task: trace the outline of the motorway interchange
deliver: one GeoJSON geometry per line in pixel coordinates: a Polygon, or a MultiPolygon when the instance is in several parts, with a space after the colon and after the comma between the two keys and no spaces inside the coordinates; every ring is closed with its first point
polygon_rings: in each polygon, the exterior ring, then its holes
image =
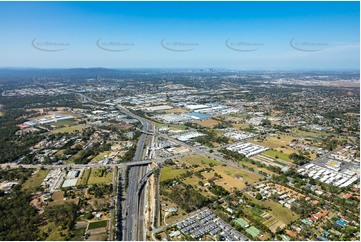
{"type": "MultiPolygon", "coordinates": [[[[142,124],[141,134],[139,138],[136,151],[132,162],[138,165],[132,166],[128,166],[128,176],[126,180],[124,180],[126,185],[126,194],[125,201],[123,205],[123,211],[119,212],[115,222],[118,225],[119,223],[123,226],[116,226],[117,229],[121,229],[123,231],[116,231],[116,235],[122,234],[121,238],[115,238],[118,240],[132,241],[133,240],[141,241],[145,240],[145,234],[146,232],[145,227],[144,214],[146,198],[144,189],[139,193],[137,192],[143,177],[147,174],[147,166],[149,163],[145,162],[144,165],[140,162],[147,158],[148,162],[153,155],[151,151],[149,155],[144,151],[152,150],[154,139],[150,134],[155,132],[154,125],[149,122],[145,119],[136,115],[119,105],[116,105],[115,108],[127,115],[138,120],[142,124]]],[[[94,103],[100,103],[82,94],[78,94],[84,99],[94,103]]],[[[118,201],[120,204],[122,201],[118,201]]]]}
{"type": "MultiPolygon", "coordinates": [[[[204,150],[199,149],[179,141],[166,135],[157,134],[154,125],[147,120],[133,113],[119,105],[114,106],[123,113],[138,120],[141,124],[141,134],[138,141],[136,152],[132,161],[116,164],[87,164],[89,165],[73,164],[45,165],[23,165],[12,163],[2,164],[1,167],[7,167],[15,168],[21,166],[25,168],[67,168],[71,169],[82,168],[101,168],[103,167],[116,168],[120,171],[128,170],[128,175],[121,174],[121,171],[117,175],[120,182],[117,181],[116,176],[114,176],[113,184],[117,184],[118,192],[121,192],[120,196],[115,196],[111,202],[113,207],[118,207],[115,217],[115,236],[113,236],[113,229],[110,227],[110,238],[117,240],[134,241],[132,240],[142,241],[146,240],[146,226],[145,219],[146,209],[149,205],[147,203],[147,189],[145,189],[146,181],[164,160],[178,156],[176,155],[165,158],[159,158],[155,156],[155,150],[154,145],[158,137],[168,140],[186,147],[193,152],[218,160],[232,166],[238,167],[238,165],[223,158],[204,150]],[[149,164],[159,164],[154,170],[148,170],[149,164]],[[125,201],[123,198],[123,187],[125,191],[125,201]]],[[[148,216],[154,218],[155,221],[158,217],[157,211],[151,210],[154,215],[148,216]]],[[[83,95],[81,96],[92,103],[100,103],[83,95]]],[[[157,201],[157,187],[155,187],[155,195],[157,201]]],[[[110,222],[111,226],[114,223],[110,222]]]]}
{"type": "MultiPolygon", "coordinates": [[[[129,168],[128,179],[127,178],[128,184],[126,190],[126,196],[124,204],[125,213],[119,214],[117,222],[121,222],[123,227],[122,234],[122,240],[129,241],[133,240],[144,241],[146,236],[145,212],[146,204],[146,189],[141,189],[147,179],[154,170],[147,173],[147,166],[143,166],[140,163],[140,166],[132,166],[129,168]]],[[[166,135],[156,135],[154,125],[145,119],[130,112],[126,109],[120,106],[116,106],[119,110],[133,118],[138,119],[142,126],[141,133],[134,158],[134,162],[146,159],[151,160],[157,160],[153,152],[154,143],[157,136],[170,140],[175,143],[183,145],[195,152],[223,162],[229,165],[238,167],[238,165],[223,158],[202,150],[187,145],[166,135]]],[[[154,216],[156,219],[157,215],[154,216]]]]}

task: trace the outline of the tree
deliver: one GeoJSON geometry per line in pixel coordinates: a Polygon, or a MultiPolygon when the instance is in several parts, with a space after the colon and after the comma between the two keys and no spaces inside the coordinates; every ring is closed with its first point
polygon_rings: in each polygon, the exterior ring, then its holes
{"type": "Polygon", "coordinates": [[[289,158],[293,160],[295,164],[300,165],[300,166],[305,164],[309,162],[310,160],[309,158],[301,154],[293,153],[289,155],[289,158]]]}
{"type": "Polygon", "coordinates": [[[268,119],[263,119],[261,122],[261,126],[270,126],[271,125],[271,121],[268,119]]]}
{"type": "Polygon", "coordinates": [[[259,192],[258,194],[256,194],[255,198],[258,200],[262,200],[263,197],[262,196],[259,192]]]}
{"type": "Polygon", "coordinates": [[[60,226],[64,229],[68,229],[68,230],[72,229],[75,223],[76,217],[77,219],[77,213],[78,209],[76,205],[72,203],[66,203],[62,205],[56,205],[51,207],[47,207],[44,211],[44,217],[49,220],[60,226]]]}
{"type": "Polygon", "coordinates": [[[44,240],[40,236],[38,229],[41,223],[40,217],[35,207],[31,206],[29,203],[30,199],[30,195],[28,192],[24,192],[17,190],[10,193],[0,198],[0,216],[1,220],[0,231],[0,240],[16,241],[27,240],[44,240]]]}

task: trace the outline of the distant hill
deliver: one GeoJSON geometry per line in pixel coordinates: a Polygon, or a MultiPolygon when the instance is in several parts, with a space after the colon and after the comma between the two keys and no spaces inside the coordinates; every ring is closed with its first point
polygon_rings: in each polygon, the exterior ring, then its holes
{"type": "Polygon", "coordinates": [[[121,74],[131,73],[131,70],[125,70],[101,68],[82,68],[60,69],[49,69],[27,68],[0,68],[0,81],[20,81],[18,80],[27,81],[27,80],[31,81],[34,76],[40,76],[55,77],[59,78],[60,77],[76,79],[77,78],[93,78],[97,76],[113,76],[121,74]]]}

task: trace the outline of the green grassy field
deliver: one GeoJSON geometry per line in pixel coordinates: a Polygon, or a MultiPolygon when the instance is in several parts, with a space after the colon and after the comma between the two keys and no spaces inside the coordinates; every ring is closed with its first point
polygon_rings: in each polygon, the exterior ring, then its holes
{"type": "Polygon", "coordinates": [[[206,181],[203,181],[199,178],[194,175],[191,177],[186,178],[183,182],[186,184],[192,185],[194,188],[198,188],[196,190],[204,196],[210,198],[214,197],[214,194],[209,191],[208,191],[198,184],[199,181],[202,181],[203,183],[206,181]],[[203,190],[201,191],[197,190],[199,189],[203,190]]]}
{"type": "Polygon", "coordinates": [[[284,207],[282,205],[271,200],[264,200],[260,201],[248,195],[245,195],[253,202],[257,204],[262,205],[266,207],[270,207],[272,209],[268,213],[272,215],[278,219],[286,224],[287,224],[298,219],[300,217],[299,215],[284,207]]]}
{"type": "MultiPolygon", "coordinates": [[[[190,166],[195,165],[195,164],[200,166],[194,170],[199,170],[205,167],[209,167],[209,163],[213,163],[215,166],[212,168],[223,177],[222,181],[227,183],[225,188],[229,190],[233,187],[232,184],[240,189],[244,187],[243,181],[251,184],[259,181],[262,176],[249,172],[244,169],[226,166],[223,166],[224,163],[209,158],[205,156],[199,155],[188,156],[179,159],[180,163],[184,163],[190,166]],[[237,174],[242,176],[243,180],[242,182],[233,177],[237,174]]],[[[251,167],[255,165],[249,163],[245,162],[245,165],[251,167]]]]}
{"type": "Polygon", "coordinates": [[[80,157],[80,150],[79,152],[75,154],[67,160],[64,162],[67,164],[73,164],[75,159],[79,157],[80,157]]]}
{"type": "Polygon", "coordinates": [[[201,180],[201,179],[194,175],[190,176],[192,177],[187,177],[183,182],[187,184],[189,184],[193,186],[198,186],[198,182],[203,180],[201,180]]]}
{"type": "Polygon", "coordinates": [[[284,207],[280,204],[270,200],[268,200],[264,202],[265,207],[266,206],[271,207],[272,210],[271,214],[272,214],[277,218],[283,222],[287,224],[291,221],[293,221],[297,220],[300,216],[293,212],[291,210],[284,207]]]}
{"type": "Polygon", "coordinates": [[[26,181],[23,185],[22,188],[22,190],[33,190],[37,187],[41,185],[42,182],[45,178],[49,172],[49,170],[38,170],[35,174],[28,179],[26,181]]]}
{"type": "Polygon", "coordinates": [[[77,125],[73,126],[65,127],[53,130],[52,133],[56,134],[57,133],[72,133],[76,131],[80,131],[90,126],[86,125],[80,124],[82,125],[77,125]]]}
{"type": "Polygon", "coordinates": [[[261,141],[257,141],[253,140],[249,142],[252,143],[260,145],[271,148],[275,148],[288,145],[295,137],[290,135],[291,136],[285,135],[280,135],[279,138],[275,137],[267,137],[265,140],[261,141]]]}
{"type": "Polygon", "coordinates": [[[92,161],[96,161],[95,162],[102,160],[105,156],[105,155],[109,155],[107,154],[111,153],[111,151],[105,151],[98,154],[98,155],[94,157],[92,161]]]}
{"type": "MultiPolygon", "coordinates": [[[[81,154],[82,150],[79,151],[79,152],[75,154],[67,160],[64,162],[67,164],[74,164],[74,160],[75,162],[76,158],[79,158],[81,154]]],[[[90,159],[92,159],[91,156],[87,157],[90,159]]],[[[83,143],[79,143],[77,144],[81,144],[83,143]]]]}
{"type": "Polygon", "coordinates": [[[271,219],[267,220],[264,224],[265,226],[269,227],[276,223],[278,220],[278,219],[272,216],[271,219]]]}
{"type": "Polygon", "coordinates": [[[185,171],[184,169],[176,169],[176,167],[166,166],[161,169],[161,181],[164,181],[169,179],[173,179],[178,176],[186,172],[185,171]]]}
{"type": "Polygon", "coordinates": [[[104,172],[103,176],[100,177],[99,175],[100,171],[101,168],[95,168],[91,170],[91,173],[88,182],[89,185],[94,184],[101,184],[108,183],[112,182],[113,176],[112,172],[104,172]]]}
{"type": "Polygon", "coordinates": [[[292,162],[292,160],[290,159],[288,154],[283,153],[273,150],[268,150],[262,153],[270,156],[274,158],[276,158],[276,156],[280,159],[288,162],[292,162]]]}
{"type": "Polygon", "coordinates": [[[65,150],[66,149],[61,149],[57,151],[56,154],[59,155],[63,155],[65,150]]]}
{"type": "Polygon", "coordinates": [[[188,163],[190,165],[196,164],[201,166],[203,163],[203,165],[212,163],[216,165],[220,165],[224,164],[222,162],[211,159],[205,156],[199,155],[192,155],[190,156],[184,157],[179,159],[180,162],[184,163],[188,163]]]}
{"type": "Polygon", "coordinates": [[[300,130],[295,128],[291,130],[293,131],[291,132],[295,133],[298,137],[300,136],[306,139],[309,139],[314,141],[315,142],[322,142],[324,139],[325,138],[329,136],[334,135],[332,132],[327,133],[324,131],[308,131],[300,130]]]}
{"type": "Polygon", "coordinates": [[[84,169],[84,170],[81,177],[78,179],[77,184],[78,185],[87,185],[87,183],[89,176],[91,172],[91,169],[84,169]]]}
{"type": "Polygon", "coordinates": [[[93,234],[89,236],[88,241],[107,241],[108,239],[108,234],[106,233],[101,233],[97,234],[93,234]]]}
{"type": "Polygon", "coordinates": [[[257,166],[250,163],[251,162],[239,161],[238,164],[247,166],[248,167],[253,168],[255,171],[260,170],[270,175],[274,175],[278,176],[278,174],[268,170],[269,169],[263,168],[261,168],[257,166]]]}
{"type": "MultiPolygon", "coordinates": [[[[185,157],[178,159],[179,163],[188,165],[190,170],[197,171],[202,170],[205,168],[210,168],[210,163],[215,165],[211,167],[215,171],[207,172],[202,171],[202,174],[207,180],[216,175],[214,174],[217,173],[223,178],[217,180],[215,183],[220,186],[224,187],[227,191],[231,192],[235,188],[239,189],[243,189],[246,187],[246,183],[251,184],[259,181],[262,178],[258,174],[252,173],[244,169],[224,166],[222,162],[214,160],[204,156],[200,155],[190,155],[192,156],[185,157]],[[243,178],[239,180],[239,179],[234,176],[239,175],[243,178]],[[191,167],[194,165],[198,165],[198,167],[191,167]]],[[[161,181],[164,181],[169,179],[173,179],[179,176],[187,171],[187,169],[179,168],[172,166],[167,166],[162,168],[161,181]]],[[[202,179],[200,179],[194,175],[193,176],[186,178],[183,182],[191,185],[199,189],[203,190],[204,188],[197,183],[202,179]]],[[[201,193],[208,196],[213,194],[201,193]]]]}
{"type": "Polygon", "coordinates": [[[250,227],[247,229],[246,228],[246,232],[252,236],[253,238],[257,238],[255,237],[259,236],[260,232],[258,229],[252,226],[250,227]]]}
{"type": "Polygon", "coordinates": [[[51,196],[53,200],[52,202],[49,202],[49,206],[60,205],[67,203],[72,203],[77,204],[79,200],[78,198],[72,198],[74,199],[68,198],[65,201],[64,198],[64,192],[62,191],[55,191],[57,192],[53,192],[52,196],[51,196]]]}
{"type": "Polygon", "coordinates": [[[64,120],[66,121],[61,121],[52,123],[50,124],[57,127],[64,126],[72,126],[78,124],[78,122],[74,120],[64,120]]]}
{"type": "Polygon", "coordinates": [[[230,167],[226,166],[218,166],[213,168],[216,170],[214,171],[222,175],[223,174],[224,179],[228,181],[229,184],[235,183],[236,182],[236,178],[233,177],[236,175],[241,175],[243,179],[244,182],[247,182],[251,184],[257,182],[258,182],[261,177],[260,175],[249,172],[246,170],[239,168],[230,167]],[[228,178],[226,177],[229,176],[228,178]]]}
{"type": "Polygon", "coordinates": [[[104,220],[100,221],[94,222],[89,223],[88,230],[100,228],[105,227],[107,226],[108,220],[104,220]]]}

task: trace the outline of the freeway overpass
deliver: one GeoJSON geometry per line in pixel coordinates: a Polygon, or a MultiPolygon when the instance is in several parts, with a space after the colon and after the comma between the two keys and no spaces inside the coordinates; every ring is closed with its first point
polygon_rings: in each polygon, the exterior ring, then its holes
{"type": "Polygon", "coordinates": [[[146,183],[149,177],[156,171],[160,169],[161,169],[161,165],[159,162],[158,166],[151,170],[146,173],[141,180],[138,185],[137,194],[139,196],[141,192],[142,189],[146,183]]]}
{"type": "MultiPolygon", "coordinates": [[[[222,162],[233,167],[242,168],[241,166],[228,160],[209,152],[209,150],[204,150],[194,147],[170,137],[167,135],[159,135],[155,134],[154,129],[150,122],[148,120],[133,113],[122,106],[111,104],[116,108],[123,113],[139,121],[142,126],[141,130],[141,135],[139,138],[138,143],[133,162],[128,163],[139,164],[129,168],[128,185],[126,194],[125,207],[124,227],[123,240],[129,241],[132,240],[144,240],[145,229],[144,226],[144,218],[139,218],[144,216],[144,190],[138,188],[146,184],[146,180],[151,174],[146,172],[146,167],[142,164],[150,164],[148,163],[142,163],[144,147],[153,148],[152,143],[154,139],[150,139],[146,142],[147,137],[154,137],[155,135],[172,141],[177,144],[179,144],[188,148],[194,152],[222,162]]],[[[105,103],[101,103],[87,97],[82,94],[79,94],[87,100],[94,103],[105,105],[105,103]]],[[[118,223],[122,223],[121,219],[118,223]]],[[[171,160],[171,157],[167,158],[171,160]]],[[[164,159],[160,159],[161,162],[164,159]]]]}
{"type": "Polygon", "coordinates": [[[139,131],[142,133],[151,135],[155,135],[155,132],[151,132],[142,130],[138,128],[135,129],[139,131]]]}

